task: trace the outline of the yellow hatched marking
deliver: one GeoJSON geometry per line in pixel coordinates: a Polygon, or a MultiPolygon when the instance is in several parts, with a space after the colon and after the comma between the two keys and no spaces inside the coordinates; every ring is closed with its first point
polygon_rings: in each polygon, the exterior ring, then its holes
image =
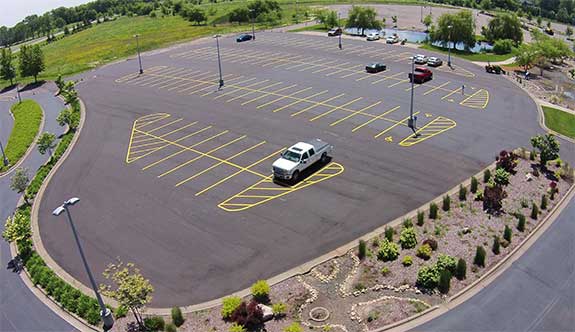
{"type": "MultiPolygon", "coordinates": [[[[409,116],[399,121],[382,131],[378,134],[374,136],[374,138],[378,138],[391,130],[399,125],[404,123],[405,122],[409,119],[409,116]]],[[[420,113],[421,112],[415,112],[414,115],[416,115],[420,113]]]]}
{"type": "Polygon", "coordinates": [[[401,107],[399,106],[397,106],[393,108],[375,117],[374,117],[362,124],[357,126],[353,129],[352,128],[352,132],[354,132],[367,125],[377,120],[384,119],[384,116],[390,113],[395,111],[401,107]]]}
{"type": "MultiPolygon", "coordinates": [[[[125,161],[129,164],[130,163],[146,155],[134,157],[131,156],[133,142],[137,128],[140,128],[148,125],[154,122],[159,121],[168,117],[170,117],[170,115],[166,113],[158,113],[144,116],[139,118],[134,121],[131,134],[125,161]],[[140,123],[143,122],[143,124],[140,123]]],[[[150,152],[151,153],[154,151],[150,152]]]]}
{"type": "MultiPolygon", "coordinates": [[[[200,176],[223,164],[222,162],[219,162],[207,168],[202,171],[191,176],[182,181],[181,181],[175,186],[178,186],[187,182],[194,179],[195,178],[200,176]]],[[[262,141],[257,144],[252,146],[237,153],[230,157],[224,160],[229,161],[254,149],[266,143],[266,141],[262,141]]]]}
{"type": "Polygon", "coordinates": [[[310,119],[309,121],[314,121],[332,113],[338,110],[348,106],[353,103],[354,103],[364,98],[362,97],[360,97],[336,107],[335,107],[330,110],[329,110],[310,119]]]}
{"type": "Polygon", "coordinates": [[[408,147],[422,142],[428,139],[446,131],[455,127],[456,123],[455,121],[445,117],[439,116],[433,120],[417,130],[416,132],[419,136],[411,135],[402,140],[399,144],[401,146],[408,147]]]}
{"type": "Polygon", "coordinates": [[[259,176],[264,179],[268,179],[266,178],[270,177],[257,172],[251,170],[251,168],[270,158],[275,156],[286,148],[282,148],[278,150],[255,162],[251,164],[246,167],[238,167],[240,169],[234,173],[222,179],[202,190],[195,194],[196,197],[216,187],[232,178],[245,171],[252,173],[259,176]]]}
{"type": "Polygon", "coordinates": [[[330,164],[304,180],[292,187],[286,188],[262,188],[259,186],[263,183],[269,183],[272,179],[272,175],[266,178],[249,187],[237,194],[227,199],[217,206],[228,212],[236,212],[245,210],[257,206],[295,191],[300,190],[339,175],[344,171],[344,167],[337,163],[330,163],[330,164]],[[268,196],[264,195],[252,195],[249,191],[258,190],[275,190],[279,192],[277,194],[268,196]],[[260,199],[252,203],[241,203],[240,198],[248,198],[246,197],[260,199]],[[325,175],[321,172],[327,171],[325,170],[336,171],[325,175]]]}
{"type": "Polygon", "coordinates": [[[472,108],[484,109],[487,105],[489,101],[489,95],[488,91],[484,89],[480,89],[465,99],[459,104],[465,106],[472,108]]]}

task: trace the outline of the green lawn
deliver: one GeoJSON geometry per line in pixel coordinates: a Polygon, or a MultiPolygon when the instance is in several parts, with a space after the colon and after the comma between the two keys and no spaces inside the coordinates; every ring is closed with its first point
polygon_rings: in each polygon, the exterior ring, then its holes
{"type": "Polygon", "coordinates": [[[330,29],[326,28],[324,24],[314,24],[316,25],[311,25],[296,29],[292,30],[289,30],[289,32],[296,32],[309,31],[326,32],[330,29]]]}
{"type": "Polygon", "coordinates": [[[5,167],[2,162],[0,165],[0,171],[3,171],[9,168],[20,160],[34,140],[39,130],[43,115],[40,107],[34,100],[25,100],[21,103],[17,103],[12,106],[11,109],[15,119],[11,133],[5,148],[6,155],[9,161],[9,165],[5,167]]]}
{"type": "MultiPolygon", "coordinates": [[[[506,60],[514,56],[513,53],[502,55],[498,55],[491,53],[471,53],[463,51],[457,50],[452,49],[451,52],[452,56],[459,57],[465,59],[469,61],[490,62],[497,62],[506,60]]],[[[424,44],[419,47],[426,50],[438,52],[445,54],[448,54],[448,50],[432,45],[424,44]]]]}
{"type": "Polygon", "coordinates": [[[548,128],[571,138],[575,138],[575,115],[560,110],[552,107],[542,106],[545,116],[545,123],[548,128]]]}

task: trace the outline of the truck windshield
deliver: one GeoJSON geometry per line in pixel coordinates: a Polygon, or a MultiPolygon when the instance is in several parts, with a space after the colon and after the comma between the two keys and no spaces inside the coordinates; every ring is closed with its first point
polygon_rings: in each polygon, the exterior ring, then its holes
{"type": "Polygon", "coordinates": [[[286,150],[282,155],[283,158],[289,160],[293,162],[298,162],[300,159],[301,155],[292,151],[286,150]]]}

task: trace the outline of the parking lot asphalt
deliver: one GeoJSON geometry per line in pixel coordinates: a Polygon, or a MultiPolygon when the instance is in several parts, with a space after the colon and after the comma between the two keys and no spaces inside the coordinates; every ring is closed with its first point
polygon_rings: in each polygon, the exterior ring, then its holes
{"type": "Polygon", "coordinates": [[[45,247],[58,264],[79,280],[88,283],[74,248],[70,231],[64,223],[56,223],[50,211],[71,195],[83,199],[72,211],[85,246],[85,251],[99,282],[103,281],[101,273],[116,257],[137,264],[156,289],[151,306],[187,305],[209,300],[248,287],[254,280],[274,276],[349,242],[434,198],[490,163],[499,150],[529,145],[529,137],[542,132],[537,121],[536,106],[526,94],[504,78],[484,73],[482,69],[454,58],[455,71],[444,66],[434,70],[434,78],[413,90],[419,137],[414,137],[408,126],[410,87],[407,77],[412,49],[393,45],[346,40],[342,51],[334,38],[282,33],[258,33],[256,41],[238,43],[232,38],[220,38],[224,87],[218,91],[218,70],[215,40],[205,40],[144,55],[144,74],[138,75],[138,60],[123,61],[85,74],[77,88],[87,107],[86,123],[77,145],[47,188],[39,211],[40,232],[45,247]],[[292,188],[274,184],[270,177],[271,163],[283,149],[296,142],[318,137],[336,146],[332,161],[292,188]],[[366,63],[383,60],[389,69],[376,75],[363,73],[366,63]]]}

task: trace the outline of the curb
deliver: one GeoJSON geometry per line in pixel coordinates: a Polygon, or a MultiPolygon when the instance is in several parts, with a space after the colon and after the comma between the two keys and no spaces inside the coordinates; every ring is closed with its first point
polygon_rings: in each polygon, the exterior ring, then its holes
{"type": "MultiPolygon", "coordinates": [[[[39,106],[42,112],[42,119],[37,135],[35,136],[33,141],[25,153],[19,160],[19,161],[10,168],[4,172],[0,172],[0,178],[2,178],[9,175],[10,174],[20,166],[29,156],[33,150],[33,149],[36,145],[36,143],[38,139],[42,133],[44,128],[45,122],[46,117],[45,112],[41,105],[37,103],[39,106]]],[[[14,117],[11,110],[10,109],[10,113],[13,118],[15,118],[14,117]]]]}

